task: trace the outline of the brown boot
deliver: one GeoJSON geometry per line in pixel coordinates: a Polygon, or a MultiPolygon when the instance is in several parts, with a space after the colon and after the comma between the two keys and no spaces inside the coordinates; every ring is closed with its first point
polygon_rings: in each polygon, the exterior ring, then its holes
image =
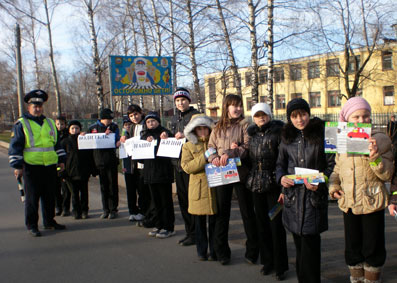
{"type": "Polygon", "coordinates": [[[353,283],[364,283],[364,264],[362,263],[360,263],[354,266],[348,266],[351,275],[350,278],[350,282],[353,283]]]}
{"type": "Polygon", "coordinates": [[[383,267],[373,267],[365,263],[364,265],[365,283],[381,283],[381,268],[383,267]]]}

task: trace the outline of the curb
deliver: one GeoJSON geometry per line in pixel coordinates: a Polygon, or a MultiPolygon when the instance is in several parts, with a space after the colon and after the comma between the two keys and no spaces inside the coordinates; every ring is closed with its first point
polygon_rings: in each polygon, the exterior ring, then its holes
{"type": "Polygon", "coordinates": [[[9,147],[9,143],[2,141],[0,141],[0,146],[8,149],[9,147]]]}

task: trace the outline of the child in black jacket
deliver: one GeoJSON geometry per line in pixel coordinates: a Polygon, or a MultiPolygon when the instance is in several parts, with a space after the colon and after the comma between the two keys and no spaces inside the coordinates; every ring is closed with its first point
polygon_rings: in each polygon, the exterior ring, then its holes
{"type": "MultiPolygon", "coordinates": [[[[161,238],[167,238],[175,235],[174,226],[175,219],[172,195],[173,169],[170,158],[158,157],[157,156],[153,159],[144,159],[144,182],[149,185],[150,191],[154,202],[155,208],[156,220],[155,227],[148,235],[152,237],[161,238]]],[[[144,128],[141,134],[141,139],[149,141],[157,140],[157,145],[154,152],[157,153],[161,137],[168,137],[172,136],[171,132],[167,129],[161,126],[159,117],[156,112],[149,112],[144,121],[144,128]]]]}
{"type": "Polygon", "coordinates": [[[72,201],[73,211],[75,219],[86,219],[88,216],[88,181],[94,167],[94,164],[91,150],[78,150],[78,137],[81,131],[81,125],[79,121],[73,120],[68,125],[69,136],[61,142],[67,154],[67,159],[65,169],[65,180],[72,194],[72,201]]]}

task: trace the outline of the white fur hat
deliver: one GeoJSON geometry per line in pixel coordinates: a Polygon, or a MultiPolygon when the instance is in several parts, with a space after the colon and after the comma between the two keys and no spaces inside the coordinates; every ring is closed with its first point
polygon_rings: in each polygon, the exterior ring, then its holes
{"type": "Polygon", "coordinates": [[[260,111],[264,112],[267,115],[271,118],[272,118],[272,113],[270,108],[268,104],[266,103],[257,103],[252,107],[251,112],[252,117],[254,117],[255,114],[260,111]]]}

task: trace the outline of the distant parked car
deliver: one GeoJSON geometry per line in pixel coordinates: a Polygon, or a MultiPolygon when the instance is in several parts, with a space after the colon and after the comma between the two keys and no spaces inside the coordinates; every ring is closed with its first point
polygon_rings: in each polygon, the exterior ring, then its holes
{"type": "Polygon", "coordinates": [[[353,131],[349,132],[348,135],[349,138],[358,138],[369,139],[369,135],[365,132],[363,128],[354,128],[353,131]]]}

